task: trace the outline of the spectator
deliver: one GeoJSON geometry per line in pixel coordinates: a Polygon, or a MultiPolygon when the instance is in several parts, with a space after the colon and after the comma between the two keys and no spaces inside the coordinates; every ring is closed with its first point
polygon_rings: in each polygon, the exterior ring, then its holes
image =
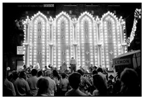
{"type": "Polygon", "coordinates": [[[35,96],[37,95],[38,88],[37,87],[37,83],[38,79],[36,75],[37,75],[37,70],[35,69],[34,68],[31,72],[32,76],[30,78],[29,77],[27,81],[29,85],[31,92],[32,95],[35,96]]]}
{"type": "Polygon", "coordinates": [[[85,93],[86,90],[89,90],[87,89],[93,85],[90,83],[90,79],[89,79],[85,76],[84,75],[83,71],[81,70],[76,71],[81,75],[81,81],[79,89],[85,93]]]}
{"type": "Polygon", "coordinates": [[[94,75],[97,74],[97,70],[93,70],[92,74],[94,75]]]}
{"type": "Polygon", "coordinates": [[[67,92],[66,93],[65,95],[68,96],[86,96],[86,94],[79,90],[79,85],[81,81],[81,75],[78,73],[74,73],[70,75],[68,81],[69,79],[70,86],[73,88],[67,92]]]}
{"type": "Polygon", "coordinates": [[[37,77],[39,78],[37,79],[43,78],[43,73],[40,69],[40,71],[38,71],[37,77]]]}
{"type": "Polygon", "coordinates": [[[103,79],[107,87],[107,80],[106,76],[103,72],[103,69],[99,67],[97,70],[98,74],[101,75],[101,76],[103,79]]]}
{"type": "Polygon", "coordinates": [[[60,80],[60,84],[61,94],[59,95],[64,96],[67,91],[68,91],[69,83],[67,77],[66,79],[66,74],[64,73],[61,74],[62,78],[60,80]]]}
{"type": "Polygon", "coordinates": [[[37,96],[50,96],[51,95],[48,90],[49,86],[49,84],[48,80],[44,78],[40,78],[37,83],[37,85],[38,89],[39,87],[37,96]]]}
{"type": "Polygon", "coordinates": [[[14,83],[18,77],[18,73],[17,72],[13,72],[13,78],[12,82],[14,85],[14,83]]]}
{"type": "Polygon", "coordinates": [[[24,71],[21,71],[19,75],[19,76],[14,83],[17,95],[19,96],[23,96],[32,95],[30,93],[30,89],[28,84],[26,80],[25,79],[26,75],[24,71]]]}
{"type": "Polygon", "coordinates": [[[120,77],[122,84],[121,88],[120,95],[127,96],[140,96],[141,94],[140,87],[139,86],[139,82],[138,75],[134,69],[126,68],[122,71],[122,72],[120,76],[120,77]]]}
{"type": "Polygon", "coordinates": [[[93,76],[93,83],[96,88],[97,89],[93,91],[93,95],[96,96],[106,96],[107,94],[107,89],[106,84],[102,76],[97,74],[93,76]]]}
{"type": "Polygon", "coordinates": [[[59,85],[60,81],[60,77],[57,71],[58,70],[53,70],[52,75],[53,73],[53,79],[55,82],[57,89],[56,93],[55,91],[55,96],[59,96],[60,94],[60,90],[59,85]]]}
{"type": "Polygon", "coordinates": [[[51,70],[47,70],[46,73],[46,77],[44,77],[48,80],[49,84],[49,88],[48,91],[49,91],[51,96],[55,96],[54,95],[57,90],[56,84],[54,80],[50,78],[51,74],[51,70]]]}
{"type": "Polygon", "coordinates": [[[119,79],[117,79],[114,84],[113,91],[113,95],[116,96],[117,96],[121,88],[121,83],[119,79]]]}
{"type": "Polygon", "coordinates": [[[4,96],[16,96],[15,88],[14,87],[13,83],[8,80],[6,76],[6,73],[4,71],[4,80],[3,93],[4,96]]]}

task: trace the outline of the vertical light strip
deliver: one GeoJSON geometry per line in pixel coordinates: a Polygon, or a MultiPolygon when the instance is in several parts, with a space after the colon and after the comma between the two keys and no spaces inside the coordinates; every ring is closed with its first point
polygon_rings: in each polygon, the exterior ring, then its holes
{"type": "Polygon", "coordinates": [[[50,63],[49,59],[50,55],[49,52],[50,54],[49,50],[50,52],[49,47],[50,38],[49,34],[50,36],[50,31],[48,21],[46,24],[46,34],[45,32],[46,36],[46,40],[44,41],[48,42],[46,44],[46,65],[48,66],[50,63]]]}
{"type": "Polygon", "coordinates": [[[118,20],[117,23],[117,37],[118,41],[117,39],[118,48],[118,52],[116,57],[121,54],[122,54],[121,46],[120,39],[120,24],[118,20]]]}
{"type": "Polygon", "coordinates": [[[78,31],[77,34],[77,40],[78,44],[77,49],[77,59],[78,57],[77,65],[80,66],[81,65],[80,62],[80,43],[81,45],[80,40],[80,25],[78,25],[81,23],[76,24],[76,30],[78,31]]]}
{"type": "Polygon", "coordinates": [[[32,23],[30,21],[30,25],[29,23],[30,27],[29,36],[29,45],[30,43],[29,48],[29,65],[32,65],[32,45],[33,47],[32,43],[33,45],[32,40],[33,39],[32,36],[33,38],[32,33],[32,23]]]}
{"type": "Polygon", "coordinates": [[[113,41],[114,53],[113,52],[114,56],[115,57],[116,57],[118,52],[117,47],[118,49],[118,44],[117,43],[118,39],[116,39],[116,35],[117,31],[116,33],[117,26],[116,28],[117,24],[117,23],[113,21],[115,20],[111,18],[112,26],[112,31],[113,37],[113,41]]]}
{"type": "Polygon", "coordinates": [[[94,41],[93,43],[93,36],[92,32],[93,26],[92,27],[93,22],[89,19],[88,18],[89,26],[89,37],[90,49],[89,48],[90,52],[90,64],[94,64],[93,55],[94,57],[93,48],[94,46],[93,45],[94,41]]]}
{"type": "Polygon", "coordinates": [[[84,24],[84,20],[85,22],[84,18],[82,19],[81,20],[81,43],[82,55],[81,54],[82,62],[82,66],[85,66],[85,60],[86,62],[85,57],[84,55],[85,55],[84,42],[84,26],[83,28],[84,24]]]}
{"type": "Polygon", "coordinates": [[[94,40],[93,38],[94,43],[93,48],[94,46],[93,50],[94,48],[94,60],[95,60],[93,65],[96,66],[97,66],[97,56],[96,51],[97,53],[96,49],[97,37],[98,36],[96,36],[98,32],[96,32],[97,27],[96,26],[96,22],[93,22],[93,32],[94,40]]]}
{"type": "Polygon", "coordinates": [[[34,24],[34,39],[33,44],[34,42],[33,55],[33,65],[36,65],[37,59],[37,27],[38,23],[37,25],[38,19],[39,18],[35,19],[34,24]]]}
{"type": "Polygon", "coordinates": [[[46,25],[45,27],[46,23],[44,20],[44,19],[41,18],[42,26],[42,66],[40,67],[44,67],[46,65],[45,62],[45,51],[46,53],[45,48],[45,42],[46,44],[45,35],[46,37],[45,32],[46,32],[45,29],[46,25]]]}
{"type": "Polygon", "coordinates": [[[98,67],[101,65],[104,65],[104,57],[102,57],[103,54],[104,56],[104,46],[103,48],[104,44],[104,40],[103,42],[104,38],[103,33],[103,22],[101,20],[100,29],[100,40],[102,43],[101,48],[100,49],[102,50],[98,50],[101,52],[99,52],[101,56],[101,59],[100,64],[99,63],[98,67]]]}
{"type": "Polygon", "coordinates": [[[60,67],[61,63],[61,48],[60,46],[61,40],[60,41],[61,37],[60,39],[61,35],[60,37],[61,33],[60,35],[61,31],[60,29],[61,29],[60,23],[61,25],[60,21],[61,23],[61,17],[58,21],[58,29],[57,38],[57,42],[58,52],[57,50],[58,54],[57,52],[58,56],[57,54],[58,62],[58,69],[60,67]]]}
{"type": "Polygon", "coordinates": [[[54,29],[53,32],[53,45],[54,43],[53,52],[53,64],[55,68],[56,66],[56,25],[54,20],[53,29],[54,29]]]}
{"type": "Polygon", "coordinates": [[[105,59],[104,63],[105,64],[101,66],[104,68],[105,68],[109,66],[109,57],[108,44],[109,43],[108,40],[108,25],[107,24],[108,20],[105,20],[104,23],[104,34],[103,32],[104,36],[104,40],[105,38],[104,42],[105,40],[104,45],[105,51],[104,49],[105,53],[103,55],[105,56],[101,56],[105,59]]]}

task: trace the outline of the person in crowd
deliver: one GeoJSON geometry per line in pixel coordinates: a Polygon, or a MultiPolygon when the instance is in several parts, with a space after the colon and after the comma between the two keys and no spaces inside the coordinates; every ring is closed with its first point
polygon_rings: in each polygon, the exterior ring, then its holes
{"type": "Polygon", "coordinates": [[[81,81],[81,75],[79,73],[75,72],[76,73],[73,73],[69,76],[68,81],[69,79],[69,83],[72,89],[71,89],[67,92],[66,92],[65,96],[86,96],[86,94],[79,90],[79,85],[81,81]]]}
{"type": "Polygon", "coordinates": [[[13,73],[13,77],[12,82],[14,85],[14,83],[18,77],[18,73],[16,71],[14,72],[13,73]]]}
{"type": "Polygon", "coordinates": [[[86,92],[84,91],[89,90],[87,89],[93,85],[91,84],[89,79],[85,76],[84,75],[83,71],[81,70],[76,71],[81,75],[81,81],[79,89],[83,92],[86,92]]]}
{"type": "Polygon", "coordinates": [[[48,91],[49,91],[51,96],[55,96],[54,95],[57,90],[56,84],[54,80],[51,78],[51,74],[52,74],[51,70],[47,70],[46,73],[46,77],[45,77],[48,81],[49,82],[49,86],[48,91]]]}
{"type": "Polygon", "coordinates": [[[75,72],[76,70],[76,61],[73,56],[70,61],[70,66],[71,72],[75,72]]]}
{"type": "Polygon", "coordinates": [[[37,75],[38,79],[43,78],[43,73],[41,69],[40,71],[38,71],[37,75]]]}
{"type": "Polygon", "coordinates": [[[92,75],[98,74],[97,70],[93,70],[92,73],[92,75]]]}
{"type": "Polygon", "coordinates": [[[26,75],[24,71],[21,71],[19,75],[19,76],[14,83],[14,84],[16,91],[17,96],[27,96],[31,95],[30,90],[30,88],[27,81],[26,82],[25,77],[26,75]]]}
{"type": "Polygon", "coordinates": [[[101,75],[97,74],[93,76],[93,83],[96,89],[93,91],[93,95],[96,96],[107,96],[107,87],[105,81],[101,75]]]}
{"type": "Polygon", "coordinates": [[[57,89],[56,93],[55,91],[55,96],[59,96],[60,94],[60,90],[59,86],[60,80],[60,76],[57,71],[58,70],[53,70],[52,75],[53,75],[53,79],[55,82],[57,89]]]}
{"type": "Polygon", "coordinates": [[[139,82],[138,75],[134,69],[129,68],[125,68],[122,72],[120,76],[121,84],[122,82],[120,94],[118,95],[127,96],[140,96],[141,95],[141,91],[139,86],[139,82]]]}
{"type": "Polygon", "coordinates": [[[99,67],[97,70],[98,75],[102,75],[100,76],[102,77],[106,84],[107,87],[107,80],[106,76],[103,72],[103,69],[99,67]]]}
{"type": "Polygon", "coordinates": [[[37,95],[38,88],[37,87],[37,80],[38,82],[37,74],[37,70],[35,69],[34,68],[31,72],[32,76],[31,77],[27,79],[27,81],[29,85],[31,92],[32,95],[35,96],[37,95]]]}
{"type": "Polygon", "coordinates": [[[9,81],[6,76],[6,72],[4,72],[4,81],[3,92],[3,96],[16,96],[15,88],[12,82],[9,81]]]}
{"type": "Polygon", "coordinates": [[[49,84],[48,80],[44,78],[40,78],[37,83],[38,91],[37,96],[51,96],[51,93],[50,95],[48,88],[49,90],[49,84]]]}
{"type": "Polygon", "coordinates": [[[66,74],[64,73],[61,74],[62,78],[60,80],[60,84],[61,94],[59,95],[64,96],[66,95],[64,94],[68,91],[69,83],[68,79],[66,78],[66,74]]]}
{"type": "Polygon", "coordinates": [[[114,84],[113,89],[113,96],[117,96],[120,91],[121,87],[121,83],[120,79],[117,79],[114,84]]]}

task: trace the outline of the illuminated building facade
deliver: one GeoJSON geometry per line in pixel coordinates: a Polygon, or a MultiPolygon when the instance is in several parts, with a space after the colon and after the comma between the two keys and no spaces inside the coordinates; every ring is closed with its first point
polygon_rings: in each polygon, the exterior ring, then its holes
{"type": "Polygon", "coordinates": [[[59,68],[62,63],[65,62],[69,64],[70,59],[72,56],[76,59],[77,63],[77,68],[79,68],[79,66],[83,66],[86,68],[91,65],[91,64],[99,67],[111,69],[112,63],[112,59],[118,56],[119,55],[127,52],[127,46],[125,42],[126,40],[126,35],[124,32],[125,27],[125,23],[121,16],[119,19],[113,13],[109,12],[105,13],[102,17],[102,18],[97,17],[99,16],[94,17],[93,15],[88,12],[84,12],[77,18],[71,18],[67,13],[63,12],[59,13],[55,18],[49,17],[51,18],[47,18],[43,13],[39,12],[32,17],[33,18],[28,18],[23,22],[24,24],[25,39],[24,42],[25,49],[24,62],[27,66],[39,64],[42,69],[45,65],[51,64],[55,67],[59,68]]]}

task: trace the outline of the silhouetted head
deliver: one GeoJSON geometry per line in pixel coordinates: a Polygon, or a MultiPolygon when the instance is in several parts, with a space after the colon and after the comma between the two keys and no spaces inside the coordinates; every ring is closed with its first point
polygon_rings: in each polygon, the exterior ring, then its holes
{"type": "Polygon", "coordinates": [[[120,76],[121,81],[127,86],[129,87],[133,87],[138,85],[138,80],[139,82],[138,77],[138,75],[134,69],[129,68],[125,68],[122,72],[120,76]]]}
{"type": "Polygon", "coordinates": [[[77,89],[79,86],[81,79],[81,75],[80,74],[75,72],[76,73],[72,73],[69,77],[68,79],[71,87],[74,89],[77,89]]]}
{"type": "Polygon", "coordinates": [[[57,71],[58,70],[53,70],[53,76],[58,78],[59,80],[60,78],[60,77],[57,71]]]}
{"type": "Polygon", "coordinates": [[[66,74],[64,73],[61,74],[61,75],[63,79],[66,78],[66,74]]]}
{"type": "Polygon", "coordinates": [[[32,76],[36,76],[37,74],[37,70],[35,69],[34,68],[31,72],[32,76]]]}
{"type": "Polygon", "coordinates": [[[83,71],[79,69],[79,70],[76,71],[81,75],[84,75],[83,71]]]}
{"type": "Polygon", "coordinates": [[[38,95],[45,93],[47,93],[49,87],[49,83],[47,79],[43,78],[40,78],[37,83],[37,87],[39,88],[38,93],[38,95]]]}
{"type": "Polygon", "coordinates": [[[106,82],[104,80],[101,75],[95,74],[93,77],[93,82],[94,86],[98,89],[101,95],[105,95],[107,92],[106,82]]]}
{"type": "Polygon", "coordinates": [[[26,73],[23,71],[21,71],[19,75],[20,78],[24,78],[25,80],[26,76],[26,73]]]}
{"type": "Polygon", "coordinates": [[[92,74],[94,75],[97,74],[97,70],[93,70],[92,74]]]}
{"type": "Polygon", "coordinates": [[[37,75],[38,77],[42,76],[43,72],[41,70],[37,72],[39,73],[37,75]]]}
{"type": "Polygon", "coordinates": [[[97,72],[99,72],[103,73],[103,69],[99,67],[97,70],[97,72]]]}

